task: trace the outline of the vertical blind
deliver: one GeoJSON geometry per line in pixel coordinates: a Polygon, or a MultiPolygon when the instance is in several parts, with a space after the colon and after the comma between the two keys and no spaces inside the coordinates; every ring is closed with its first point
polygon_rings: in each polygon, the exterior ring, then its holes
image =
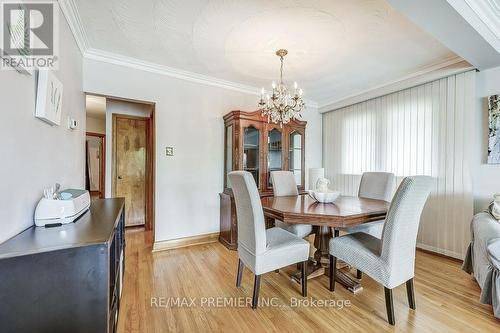
{"type": "Polygon", "coordinates": [[[323,114],[323,158],[326,177],[332,181],[332,187],[340,190],[343,195],[357,195],[361,174],[367,171],[385,171],[394,173],[397,180],[396,188],[405,176],[414,175],[428,175],[434,178],[433,190],[423,211],[417,242],[419,247],[458,258],[463,258],[470,238],[469,227],[473,212],[472,188],[468,165],[471,147],[471,128],[475,91],[475,72],[472,71],[455,75],[323,114]]]}

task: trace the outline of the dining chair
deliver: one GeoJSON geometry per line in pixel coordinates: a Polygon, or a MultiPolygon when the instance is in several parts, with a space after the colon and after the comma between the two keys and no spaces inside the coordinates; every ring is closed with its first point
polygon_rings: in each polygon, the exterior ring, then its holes
{"type": "Polygon", "coordinates": [[[244,266],[250,269],[255,274],[252,304],[252,308],[257,309],[261,275],[296,263],[301,263],[301,274],[302,295],[307,297],[307,278],[306,274],[310,243],[283,229],[276,227],[265,230],[264,216],[261,201],[255,181],[251,173],[244,171],[233,171],[228,174],[229,179],[235,199],[236,212],[238,221],[238,252],[239,260],[236,287],[240,288],[244,266]]]}
{"type": "MultiPolygon", "coordinates": [[[[391,196],[394,183],[394,174],[386,172],[365,172],[362,176],[358,191],[358,197],[371,199],[382,200],[389,202],[391,201],[391,196]]],[[[378,238],[381,238],[384,224],[384,220],[383,220],[360,224],[355,226],[335,229],[335,236],[338,236],[339,231],[350,233],[360,232],[369,234],[378,238]]]]}
{"type": "MultiPolygon", "coordinates": [[[[358,191],[358,197],[371,199],[382,200],[389,202],[391,201],[392,190],[394,185],[394,174],[386,172],[365,172],[362,176],[358,191]]],[[[334,229],[334,236],[339,237],[339,230],[349,234],[359,232],[369,234],[378,238],[381,238],[384,224],[384,220],[380,220],[357,225],[351,227],[337,228],[334,229]]],[[[358,269],[356,276],[358,279],[362,279],[362,271],[358,269]]]]}
{"type": "Polygon", "coordinates": [[[413,176],[404,178],[393,199],[386,217],[381,239],[365,233],[354,233],[332,238],[329,243],[330,263],[330,290],[334,291],[335,287],[336,263],[338,259],[356,267],[384,286],[385,294],[385,299],[388,321],[391,325],[395,324],[392,289],[406,282],[408,302],[411,309],[416,309],[413,284],[415,260],[415,251],[417,234],[422,211],[431,189],[432,178],[427,176],[413,176]]]}
{"type": "MultiPolygon", "coordinates": [[[[274,197],[288,196],[298,196],[298,191],[293,172],[289,171],[272,171],[271,176],[273,187],[274,197]]],[[[308,224],[291,224],[283,222],[279,220],[275,220],[275,226],[283,229],[288,231],[301,238],[303,238],[311,234],[312,230],[312,225],[308,224]]]]}

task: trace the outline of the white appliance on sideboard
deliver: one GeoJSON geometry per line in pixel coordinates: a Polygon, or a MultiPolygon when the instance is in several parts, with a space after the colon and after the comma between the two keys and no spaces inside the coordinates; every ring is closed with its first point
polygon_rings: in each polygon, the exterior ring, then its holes
{"type": "Polygon", "coordinates": [[[85,190],[75,189],[68,189],[57,192],[53,197],[49,196],[45,196],[40,199],[35,210],[35,225],[41,227],[56,226],[73,222],[80,216],[88,210],[91,202],[89,192],[85,190]]]}

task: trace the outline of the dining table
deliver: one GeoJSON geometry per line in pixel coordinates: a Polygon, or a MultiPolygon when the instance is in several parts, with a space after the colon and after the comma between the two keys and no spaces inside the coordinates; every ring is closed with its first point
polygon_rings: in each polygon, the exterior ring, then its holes
{"type": "MultiPolygon", "coordinates": [[[[296,196],[266,197],[262,198],[262,203],[264,215],[268,221],[278,220],[290,224],[309,224],[314,226],[313,231],[315,235],[314,244],[315,250],[314,257],[308,265],[308,279],[328,274],[329,257],[329,241],[333,236],[332,229],[344,227],[350,227],[361,224],[385,219],[390,203],[385,201],[354,196],[339,196],[333,203],[320,203],[307,194],[301,194],[296,196]]],[[[336,281],[346,287],[349,291],[356,293],[362,290],[362,286],[358,280],[336,267],[336,281]]],[[[300,281],[300,271],[292,276],[296,281],[300,281]]]]}

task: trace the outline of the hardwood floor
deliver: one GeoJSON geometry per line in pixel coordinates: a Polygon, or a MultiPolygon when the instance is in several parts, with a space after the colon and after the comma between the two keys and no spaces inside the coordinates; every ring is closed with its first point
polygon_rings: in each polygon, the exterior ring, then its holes
{"type": "MultiPolygon", "coordinates": [[[[364,289],[355,296],[339,285],[335,293],[328,292],[328,280],[326,276],[308,281],[308,298],[301,297],[301,287],[288,277],[295,267],[284,268],[278,273],[271,272],[262,277],[260,297],[271,301],[269,306],[262,305],[255,311],[245,301],[251,300],[254,275],[247,269],[244,270],[241,290],[235,287],[238,260],[236,251],[229,251],[219,243],[215,243],[159,252],[151,254],[151,233],[142,231],[127,231],[126,266],[124,287],[119,319],[118,332],[264,332],[293,331],[316,332],[329,331],[382,332],[386,331],[425,332],[491,332],[500,330],[500,321],[493,317],[491,306],[479,304],[479,288],[472,277],[460,270],[460,262],[420,251],[417,252],[415,284],[416,311],[409,309],[404,284],[394,290],[394,299],[396,326],[392,327],[387,323],[383,287],[364,274],[362,282],[364,289]],[[336,302],[337,307],[294,306],[296,301],[312,299],[336,302]],[[225,307],[216,303],[224,301],[221,297],[234,304],[225,307]],[[346,305],[340,309],[339,304],[346,305]]],[[[353,268],[350,274],[357,274],[353,268]]]]}

